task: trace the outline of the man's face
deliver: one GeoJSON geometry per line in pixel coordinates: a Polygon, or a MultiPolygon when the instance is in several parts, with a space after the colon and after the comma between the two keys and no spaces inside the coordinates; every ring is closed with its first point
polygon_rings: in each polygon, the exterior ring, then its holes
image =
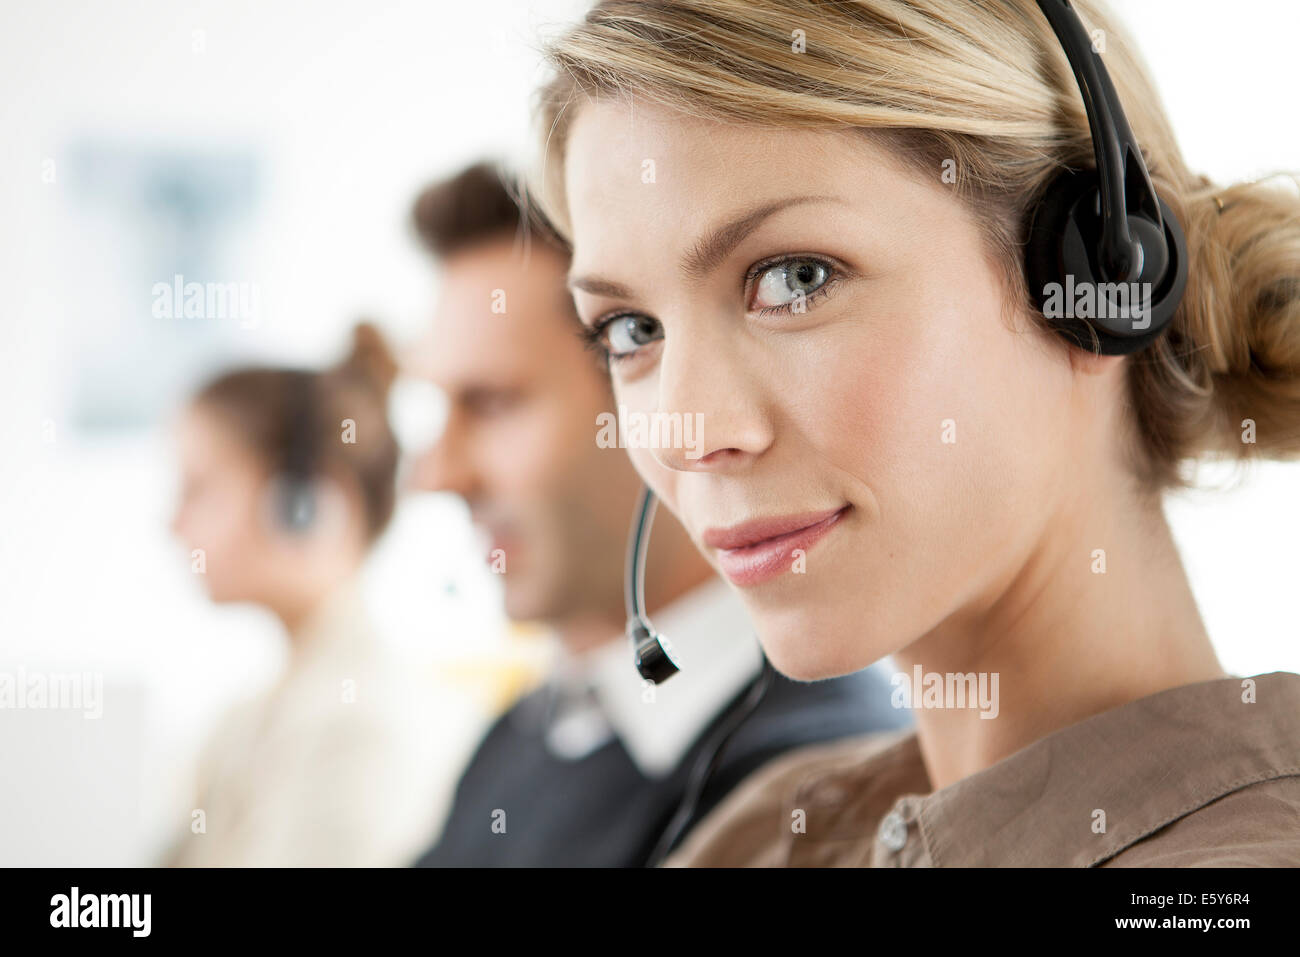
{"type": "Polygon", "coordinates": [[[624,543],[639,481],[624,452],[597,446],[598,415],[615,410],[606,372],[578,338],[580,329],[564,282],[568,261],[563,254],[534,242],[525,262],[509,235],[470,247],[446,259],[430,342],[412,370],[429,378],[444,391],[450,404],[445,432],[419,461],[414,482],[423,489],[453,492],[465,498],[474,521],[490,535],[489,557],[499,572],[503,554],[506,612],[515,619],[556,620],[592,611],[603,614],[620,601],[624,543]]]}

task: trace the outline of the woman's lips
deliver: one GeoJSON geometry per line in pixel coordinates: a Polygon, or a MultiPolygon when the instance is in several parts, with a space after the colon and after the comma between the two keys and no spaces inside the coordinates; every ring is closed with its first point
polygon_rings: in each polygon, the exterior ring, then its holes
{"type": "Polygon", "coordinates": [[[793,568],[793,553],[797,550],[807,551],[829,532],[850,507],[846,505],[829,511],[758,520],[727,528],[707,529],[702,538],[703,544],[717,549],[720,570],[735,584],[741,586],[755,585],[771,579],[793,568]]]}

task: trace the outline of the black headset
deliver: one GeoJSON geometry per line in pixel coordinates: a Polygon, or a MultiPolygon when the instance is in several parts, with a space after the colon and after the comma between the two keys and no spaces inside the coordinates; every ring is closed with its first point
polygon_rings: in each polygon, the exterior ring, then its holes
{"type": "Polygon", "coordinates": [[[1095,157],[1095,170],[1066,170],[1051,182],[1033,211],[1027,236],[1025,264],[1029,289],[1050,325],[1079,348],[1108,355],[1131,354],[1149,346],[1169,327],[1187,285],[1188,253],[1183,230],[1169,206],[1156,194],[1138,145],[1109,76],[1093,42],[1068,0],[1037,0],[1072,66],[1086,108],[1095,157]],[[1090,288],[1095,292],[1093,315],[1077,317],[1048,315],[1045,309],[1054,285],[1057,292],[1069,287],[1090,288]],[[1149,299],[1135,318],[1129,291],[1134,285],[1149,291],[1149,299]]]}
{"type": "Polygon", "coordinates": [[[306,534],[315,524],[319,505],[316,487],[317,449],[314,373],[295,370],[289,374],[290,393],[288,423],[283,456],[271,485],[272,513],[278,527],[294,535],[306,534]]]}
{"type": "MultiPolygon", "coordinates": [[[[1166,331],[1175,314],[1186,285],[1188,253],[1184,233],[1173,211],[1155,192],[1137,142],[1093,40],[1068,0],[1037,0],[1072,68],[1086,108],[1095,155],[1095,170],[1066,169],[1049,183],[1029,218],[1024,264],[1029,290],[1050,326],[1077,347],[1107,355],[1131,354],[1151,345],[1166,331]],[[1095,298],[1091,316],[1058,315],[1047,307],[1052,295],[1091,285],[1095,298]],[[1128,289],[1134,284],[1150,291],[1136,317],[1128,289]]],[[[644,679],[660,684],[681,670],[665,637],[655,632],[644,606],[644,569],[656,498],[646,487],[636,511],[627,553],[625,599],[627,618],[626,633],[633,646],[635,667],[644,679]]],[[[648,863],[659,864],[688,822],[728,739],[760,703],[773,679],[773,669],[764,655],[762,670],[696,765],[685,796],[648,863]]]]}
{"type": "MultiPolygon", "coordinates": [[[[1091,316],[1044,316],[1054,329],[1078,347],[1109,355],[1130,354],[1150,345],[1169,328],[1186,286],[1188,253],[1184,233],[1173,211],[1155,192],[1139,148],[1107,72],[1089,34],[1068,0],[1037,0],[1071,65],[1084,100],[1094,146],[1096,170],[1066,170],[1049,184],[1030,217],[1025,263],[1029,288],[1042,311],[1054,286],[1094,287],[1098,307],[1091,316]],[[1149,312],[1133,318],[1131,301],[1115,287],[1133,283],[1150,284],[1149,312]],[[1111,308],[1099,308],[1103,297],[1111,308]]],[[[626,631],[634,649],[634,665],[643,678],[658,683],[679,671],[666,638],[657,633],[646,615],[643,592],[645,560],[656,499],[647,487],[638,506],[627,553],[625,602],[628,618],[626,631]]]]}
{"type": "Polygon", "coordinates": [[[625,573],[625,605],[628,617],[626,632],[633,646],[635,666],[642,678],[658,684],[666,680],[681,669],[671,652],[671,646],[666,637],[657,633],[647,617],[644,601],[644,575],[651,527],[657,499],[647,486],[643,491],[637,510],[629,540],[625,573]]]}

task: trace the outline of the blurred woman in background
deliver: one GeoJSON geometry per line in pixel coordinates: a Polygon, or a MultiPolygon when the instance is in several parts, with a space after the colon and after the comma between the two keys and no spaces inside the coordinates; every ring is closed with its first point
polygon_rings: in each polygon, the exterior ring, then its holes
{"type": "Polygon", "coordinates": [[[290,642],[289,665],[275,686],[230,710],[200,758],[198,796],[185,832],[172,844],[166,862],[175,865],[400,865],[433,837],[454,780],[453,745],[462,738],[440,718],[469,710],[434,700],[432,676],[413,672],[374,636],[357,581],[363,561],[393,515],[399,449],[385,412],[396,365],[376,328],[364,323],[356,326],[351,351],[337,367],[321,373],[277,368],[246,368],[226,373],[203,388],[184,412],[180,432],[182,490],[172,528],[187,546],[211,600],[262,605],[282,622],[290,642]]]}

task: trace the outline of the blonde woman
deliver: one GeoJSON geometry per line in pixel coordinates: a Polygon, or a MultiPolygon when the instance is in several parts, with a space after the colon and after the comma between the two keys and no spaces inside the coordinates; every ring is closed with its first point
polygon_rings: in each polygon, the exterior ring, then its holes
{"type": "MultiPolygon", "coordinates": [[[[761,769],[694,831],[670,865],[1083,866],[1300,864],[1300,675],[1227,676],[1217,660],[1161,508],[1161,493],[1187,480],[1184,463],[1207,454],[1288,458],[1300,454],[1300,205],[1291,182],[1216,186],[1186,165],[1133,45],[1099,1],[1074,3],[1085,37],[1104,39],[1104,61],[1169,221],[1182,224],[1185,285],[1161,334],[1108,349],[1050,327],[1027,277],[1025,247],[1037,204],[1062,170],[1096,166],[1094,132],[1046,3],[871,0],[818,4],[788,0],[604,0],[549,50],[556,72],[539,99],[544,154],[533,189],[542,210],[574,245],[570,284],[589,339],[607,354],[618,401],[630,411],[702,416],[704,449],[632,448],[638,471],[745,600],[769,659],[784,675],[809,680],[845,674],[892,655],[900,701],[916,708],[917,731],[807,749],[761,769]]],[[[1140,168],[1129,164],[1120,179],[1140,194],[1140,168]]],[[[1116,274],[1145,276],[1141,251],[1116,274]]]]}

